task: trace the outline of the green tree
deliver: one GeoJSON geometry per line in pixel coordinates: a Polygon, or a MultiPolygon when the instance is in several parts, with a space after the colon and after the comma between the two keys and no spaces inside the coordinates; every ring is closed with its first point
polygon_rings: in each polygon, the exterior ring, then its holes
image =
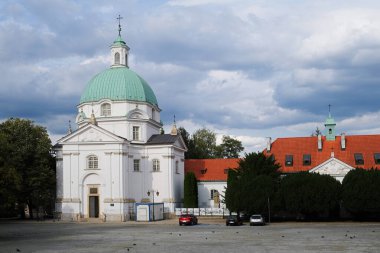
{"type": "Polygon", "coordinates": [[[281,167],[275,161],[272,156],[267,157],[262,153],[250,153],[245,155],[245,157],[239,161],[239,166],[237,170],[230,170],[228,175],[227,186],[225,193],[226,203],[227,208],[231,211],[243,211],[247,213],[263,213],[267,208],[268,199],[273,197],[279,178],[279,174],[278,169],[281,167]]]}
{"type": "Polygon", "coordinates": [[[380,171],[373,169],[367,170],[358,168],[347,173],[343,180],[342,185],[342,205],[351,213],[356,216],[365,218],[370,217],[370,218],[375,217],[380,218],[380,192],[379,188],[380,184],[380,171]]]}
{"type": "Polygon", "coordinates": [[[240,141],[229,136],[224,135],[222,141],[220,145],[216,147],[216,155],[214,155],[218,158],[238,158],[240,153],[245,149],[242,145],[241,141],[240,141]]]}
{"type": "Polygon", "coordinates": [[[197,181],[194,173],[192,172],[187,172],[184,179],[184,207],[187,208],[194,208],[198,207],[198,190],[197,181]]]}
{"type": "Polygon", "coordinates": [[[224,195],[225,193],[224,202],[229,211],[233,212],[237,212],[239,213],[242,209],[242,204],[241,197],[242,197],[241,193],[241,189],[239,186],[239,182],[240,178],[238,170],[230,169],[228,171],[227,182],[227,186],[224,193],[224,195]]]}
{"type": "Polygon", "coordinates": [[[193,159],[197,158],[196,156],[196,152],[194,142],[191,137],[189,133],[187,132],[185,128],[181,127],[178,128],[180,129],[178,129],[181,135],[188,150],[185,153],[185,159],[193,159]]]}
{"type": "Polygon", "coordinates": [[[42,207],[46,209],[53,208],[53,204],[55,193],[55,165],[54,158],[50,155],[51,147],[51,142],[45,128],[35,125],[32,121],[23,119],[14,119],[12,118],[0,124],[0,140],[1,144],[0,151],[0,171],[2,178],[0,181],[0,196],[4,202],[0,203],[2,210],[7,209],[11,206],[17,206],[19,215],[25,218],[24,207],[28,205],[31,219],[33,217],[32,209],[42,207]]]}
{"type": "Polygon", "coordinates": [[[336,214],[339,208],[339,204],[341,193],[341,183],[329,175],[321,175],[317,173],[300,172],[294,174],[288,175],[281,180],[281,186],[278,194],[283,198],[284,209],[289,212],[297,216],[302,215],[314,217],[328,217],[334,214],[336,214]]]}
{"type": "Polygon", "coordinates": [[[213,158],[215,157],[216,149],[216,134],[212,131],[205,128],[197,130],[192,137],[192,141],[191,145],[194,145],[194,151],[192,159],[204,159],[213,158]]]}

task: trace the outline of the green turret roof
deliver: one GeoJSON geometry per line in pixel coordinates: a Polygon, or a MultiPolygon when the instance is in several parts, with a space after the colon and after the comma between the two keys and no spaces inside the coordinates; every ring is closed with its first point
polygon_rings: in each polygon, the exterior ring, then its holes
{"type": "Polygon", "coordinates": [[[115,101],[137,101],[146,102],[156,106],[158,106],[156,97],[153,91],[146,81],[134,72],[126,67],[114,67],[106,70],[93,77],[87,85],[80,99],[80,103],[95,102],[104,99],[109,99],[115,101]]]}

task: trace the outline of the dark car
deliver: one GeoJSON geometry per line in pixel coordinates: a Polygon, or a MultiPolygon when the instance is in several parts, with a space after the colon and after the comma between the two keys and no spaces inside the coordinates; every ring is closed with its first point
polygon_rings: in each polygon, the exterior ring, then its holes
{"type": "Polygon", "coordinates": [[[196,216],[192,214],[184,214],[179,217],[179,224],[180,226],[185,225],[194,225],[198,224],[198,220],[196,216]]]}
{"type": "Polygon", "coordinates": [[[251,226],[256,225],[265,225],[265,220],[263,216],[259,214],[254,214],[256,215],[252,215],[250,218],[250,224],[251,226]]]}
{"type": "Polygon", "coordinates": [[[240,216],[236,215],[230,215],[226,220],[226,226],[238,226],[243,224],[242,219],[241,220],[240,216]]]}

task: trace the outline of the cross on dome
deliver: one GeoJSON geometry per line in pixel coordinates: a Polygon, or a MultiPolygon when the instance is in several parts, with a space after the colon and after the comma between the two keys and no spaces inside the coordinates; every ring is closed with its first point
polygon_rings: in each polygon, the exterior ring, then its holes
{"type": "Polygon", "coordinates": [[[124,18],[120,16],[120,13],[116,19],[118,19],[119,24],[118,25],[119,29],[118,27],[119,36],[121,36],[121,27],[120,20],[124,18]]]}

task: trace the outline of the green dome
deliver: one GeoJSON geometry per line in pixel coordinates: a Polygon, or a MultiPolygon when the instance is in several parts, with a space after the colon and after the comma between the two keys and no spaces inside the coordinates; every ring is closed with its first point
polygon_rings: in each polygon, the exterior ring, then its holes
{"type": "Polygon", "coordinates": [[[156,97],[153,91],[146,81],[134,72],[126,67],[116,67],[105,70],[93,77],[87,85],[84,92],[81,97],[80,103],[95,102],[104,99],[109,99],[115,101],[137,101],[146,102],[158,106],[156,97]]]}

